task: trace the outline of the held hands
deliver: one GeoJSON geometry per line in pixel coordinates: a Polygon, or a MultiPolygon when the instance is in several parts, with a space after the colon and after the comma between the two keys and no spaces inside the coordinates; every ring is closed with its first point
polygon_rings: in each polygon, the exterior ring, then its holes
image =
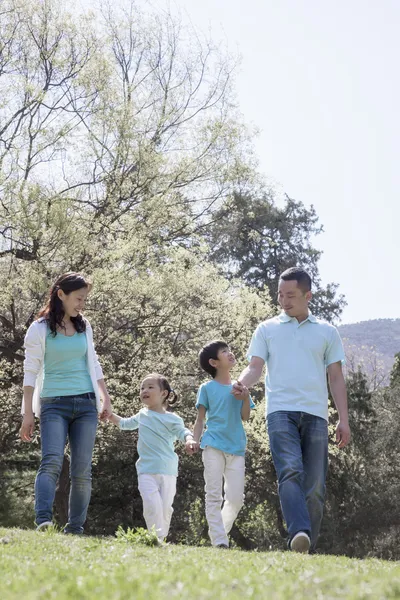
{"type": "Polygon", "coordinates": [[[103,399],[102,409],[99,417],[100,421],[104,422],[108,421],[111,416],[113,411],[111,403],[111,400],[109,396],[108,396],[103,399]]]}
{"type": "Polygon", "coordinates": [[[239,381],[233,385],[232,393],[237,400],[242,400],[240,401],[248,400],[250,395],[248,388],[243,384],[239,381]]]}
{"type": "Polygon", "coordinates": [[[349,425],[347,422],[343,422],[339,421],[337,424],[336,429],[336,442],[338,446],[340,449],[345,447],[349,442],[351,437],[351,433],[349,425]]]}
{"type": "Polygon", "coordinates": [[[26,442],[30,442],[32,441],[35,424],[34,421],[34,416],[33,411],[32,413],[28,413],[23,416],[22,424],[20,430],[20,437],[22,441],[26,442]]]}
{"type": "Polygon", "coordinates": [[[186,440],[185,445],[185,450],[187,454],[192,455],[198,452],[200,447],[200,446],[199,442],[196,442],[192,437],[188,437],[186,440]]]}

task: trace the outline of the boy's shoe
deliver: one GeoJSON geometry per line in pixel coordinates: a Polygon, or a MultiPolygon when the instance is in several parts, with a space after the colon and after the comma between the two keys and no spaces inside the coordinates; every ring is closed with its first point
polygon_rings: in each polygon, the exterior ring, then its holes
{"type": "Polygon", "coordinates": [[[54,524],[50,521],[46,521],[40,524],[36,527],[36,531],[44,531],[54,527],[54,524]]]}
{"type": "Polygon", "coordinates": [[[290,550],[301,553],[308,553],[310,548],[310,539],[308,535],[304,532],[300,531],[293,537],[290,543],[290,550]]]}
{"type": "Polygon", "coordinates": [[[227,544],[221,543],[223,544],[219,544],[218,543],[217,548],[225,549],[229,549],[229,546],[227,544]]]}

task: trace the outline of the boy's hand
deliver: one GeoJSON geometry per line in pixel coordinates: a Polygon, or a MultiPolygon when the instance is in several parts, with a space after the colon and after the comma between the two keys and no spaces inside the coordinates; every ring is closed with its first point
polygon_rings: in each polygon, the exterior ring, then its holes
{"type": "Polygon", "coordinates": [[[191,455],[198,452],[199,448],[199,442],[197,442],[192,438],[188,438],[185,443],[185,450],[187,454],[191,455]]]}
{"type": "Polygon", "coordinates": [[[250,395],[248,388],[245,386],[240,382],[236,382],[233,386],[233,388],[232,393],[237,400],[248,400],[250,395]]]}

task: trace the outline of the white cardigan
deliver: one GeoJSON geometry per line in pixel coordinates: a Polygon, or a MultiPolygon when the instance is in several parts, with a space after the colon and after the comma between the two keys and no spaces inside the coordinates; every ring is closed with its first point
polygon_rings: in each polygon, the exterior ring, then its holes
{"type": "MultiPolygon", "coordinates": [[[[40,414],[40,396],[43,386],[43,372],[45,349],[45,342],[47,330],[47,322],[43,319],[38,319],[32,323],[27,331],[24,342],[25,352],[23,385],[34,387],[33,401],[32,406],[34,414],[38,417],[40,414]]],[[[91,378],[96,399],[97,410],[100,412],[101,406],[100,393],[97,381],[103,378],[103,373],[94,348],[93,337],[93,332],[90,324],[87,319],[84,319],[86,326],[87,352],[87,364],[89,373],[91,378]]],[[[21,414],[25,413],[24,399],[22,402],[21,414]]]]}

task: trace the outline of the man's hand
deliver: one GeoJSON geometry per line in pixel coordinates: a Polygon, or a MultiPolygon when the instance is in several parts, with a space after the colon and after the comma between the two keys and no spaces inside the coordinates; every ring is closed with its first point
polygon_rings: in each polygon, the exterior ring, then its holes
{"type": "Polygon", "coordinates": [[[22,424],[20,430],[20,436],[22,441],[27,442],[31,442],[32,440],[35,425],[34,420],[34,416],[33,412],[24,414],[22,424]]]}
{"type": "Polygon", "coordinates": [[[249,397],[249,392],[248,388],[238,381],[233,386],[232,393],[237,400],[242,400],[240,401],[247,400],[249,397]]]}
{"type": "Polygon", "coordinates": [[[199,450],[199,442],[197,442],[192,438],[187,438],[187,439],[185,443],[185,450],[187,454],[192,455],[198,452],[199,450]]]}
{"type": "Polygon", "coordinates": [[[350,428],[348,423],[339,421],[337,424],[336,429],[336,444],[337,442],[339,448],[343,448],[350,442],[351,434],[350,428]]]}

